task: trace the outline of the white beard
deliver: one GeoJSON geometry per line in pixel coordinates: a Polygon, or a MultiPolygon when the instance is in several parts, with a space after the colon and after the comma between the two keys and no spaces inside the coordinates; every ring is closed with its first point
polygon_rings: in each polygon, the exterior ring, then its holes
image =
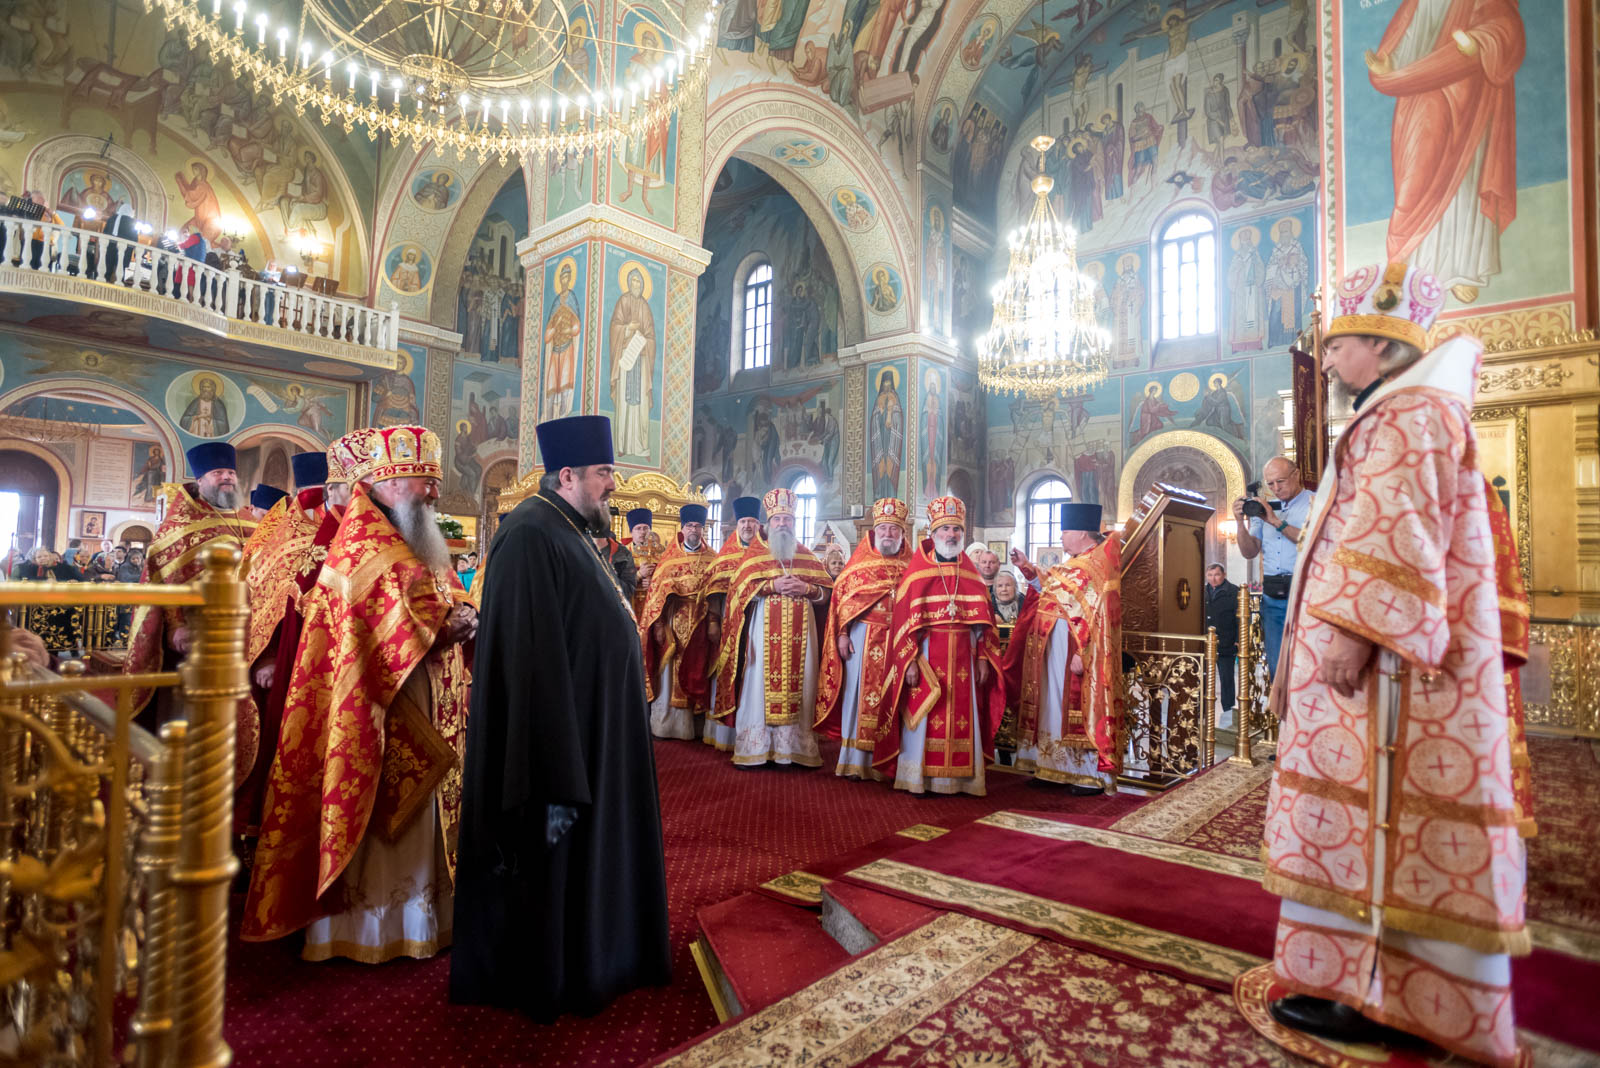
{"type": "Polygon", "coordinates": [[[961,541],[958,537],[949,539],[935,538],[934,543],[936,553],[942,560],[947,562],[959,556],[961,551],[961,541]]]}
{"type": "Polygon", "coordinates": [[[208,488],[203,486],[198,489],[201,499],[214,508],[226,512],[236,511],[240,505],[240,494],[237,486],[231,489],[219,486],[208,488]]]}
{"type": "Polygon", "coordinates": [[[768,541],[771,552],[775,559],[784,564],[792,562],[796,554],[798,546],[798,541],[794,532],[786,530],[772,530],[769,535],[768,541]]]}
{"type": "Polygon", "coordinates": [[[889,539],[883,539],[878,547],[881,556],[893,556],[897,555],[903,546],[903,542],[899,537],[889,539]]]}
{"type": "Polygon", "coordinates": [[[416,499],[406,499],[388,508],[393,522],[407,544],[421,561],[432,570],[450,569],[449,549],[436,523],[436,512],[432,505],[416,499]]]}

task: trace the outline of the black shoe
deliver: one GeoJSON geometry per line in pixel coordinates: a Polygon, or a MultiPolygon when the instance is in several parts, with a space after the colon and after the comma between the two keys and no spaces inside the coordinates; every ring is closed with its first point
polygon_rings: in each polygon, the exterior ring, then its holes
{"type": "Polygon", "coordinates": [[[1292,995],[1269,1003],[1269,1012],[1277,1022],[1290,1028],[1331,1040],[1349,1043],[1402,1044],[1410,1039],[1405,1034],[1366,1018],[1355,1009],[1342,1003],[1307,995],[1292,995]]]}
{"type": "Polygon", "coordinates": [[[1105,790],[1101,787],[1084,785],[1073,783],[1067,783],[1066,788],[1068,793],[1078,796],[1093,796],[1102,795],[1105,790]]]}

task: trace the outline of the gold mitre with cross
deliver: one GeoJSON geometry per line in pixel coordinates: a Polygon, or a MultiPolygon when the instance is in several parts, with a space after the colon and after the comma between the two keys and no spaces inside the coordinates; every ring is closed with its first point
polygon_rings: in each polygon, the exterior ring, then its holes
{"type": "Polygon", "coordinates": [[[351,473],[360,463],[361,459],[352,449],[351,435],[345,435],[332,442],[328,447],[326,453],[328,471],[326,484],[343,484],[351,482],[351,473]]]}
{"type": "Polygon", "coordinates": [[[948,495],[935,498],[927,504],[928,529],[933,530],[944,524],[955,523],[964,527],[966,523],[966,507],[963,501],[957,497],[948,495]]]}
{"type": "Polygon", "coordinates": [[[881,523],[892,523],[898,525],[905,531],[910,532],[909,506],[904,502],[895,498],[881,498],[874,502],[871,511],[871,522],[874,526],[881,523]]]}
{"type": "Polygon", "coordinates": [[[341,439],[356,458],[355,466],[347,472],[351,482],[366,481],[374,482],[405,477],[442,477],[442,447],[437,435],[424,427],[403,425],[386,428],[364,428],[347,434],[341,439]]]}
{"type": "Polygon", "coordinates": [[[1353,269],[1337,284],[1329,310],[1332,314],[1322,340],[1344,335],[1360,335],[1386,338],[1411,344],[1420,350],[1426,349],[1427,335],[1442,307],[1444,291],[1435,275],[1401,262],[1391,262],[1386,265],[1371,264],[1353,269]]]}
{"type": "Polygon", "coordinates": [[[796,495],[792,490],[780,487],[769,490],[763,498],[763,504],[768,520],[780,516],[794,516],[796,512],[796,495]]]}

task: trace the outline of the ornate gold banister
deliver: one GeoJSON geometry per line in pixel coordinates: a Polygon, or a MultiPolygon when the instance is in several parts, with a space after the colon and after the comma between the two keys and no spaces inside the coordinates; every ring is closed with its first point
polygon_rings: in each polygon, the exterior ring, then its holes
{"type": "Polygon", "coordinates": [[[113,998],[136,966],[129,953],[137,923],[124,922],[126,906],[143,913],[140,997],[130,1030],[140,1065],[225,1066],[232,1056],[222,1037],[228,884],[237,868],[230,841],[237,701],[247,693],[244,640],[247,612],[235,548],[209,549],[200,581],[190,586],[61,583],[0,583],[0,610],[27,605],[148,605],[189,608],[192,653],[177,672],[89,676],[80,662],[66,661],[58,676],[27,665],[23,653],[11,651],[10,628],[0,614],[0,780],[8,787],[0,792],[0,981],[9,1022],[19,1034],[21,1064],[113,1064],[126,1059],[113,1043],[113,998]],[[133,691],[181,684],[186,721],[166,724],[159,739],[133,724],[133,691]],[[70,1011],[73,999],[92,1005],[86,1021],[82,1010],[70,1011]],[[114,708],[90,694],[89,690],[113,695],[114,708]]]}

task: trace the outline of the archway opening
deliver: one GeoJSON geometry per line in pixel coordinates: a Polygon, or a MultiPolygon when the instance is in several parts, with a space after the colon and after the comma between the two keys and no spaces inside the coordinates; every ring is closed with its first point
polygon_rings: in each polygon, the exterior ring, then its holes
{"type": "Polygon", "coordinates": [[[74,385],[15,392],[0,412],[0,439],[11,438],[0,471],[6,479],[22,468],[26,456],[32,469],[49,471],[51,492],[36,503],[40,511],[29,521],[27,508],[19,509],[16,532],[30,531],[52,550],[63,551],[82,543],[98,549],[98,543],[131,521],[154,527],[158,521],[158,489],[178,471],[172,460],[170,430],[157,425],[141,408],[140,402],[101,388],[74,385]]]}
{"type": "Polygon", "coordinates": [[[782,483],[783,472],[803,469],[814,478],[817,522],[841,516],[843,375],[839,367],[841,297],[836,266],[806,209],[775,178],[737,156],[724,164],[708,202],[703,244],[712,252],[711,265],[700,278],[698,295],[692,477],[694,482],[717,489],[723,499],[760,494],[782,483]]]}
{"type": "Polygon", "coordinates": [[[26,553],[36,545],[54,546],[56,542],[56,515],[58,502],[65,489],[50,464],[40,457],[17,449],[0,448],[0,545],[8,552],[26,553]]]}

